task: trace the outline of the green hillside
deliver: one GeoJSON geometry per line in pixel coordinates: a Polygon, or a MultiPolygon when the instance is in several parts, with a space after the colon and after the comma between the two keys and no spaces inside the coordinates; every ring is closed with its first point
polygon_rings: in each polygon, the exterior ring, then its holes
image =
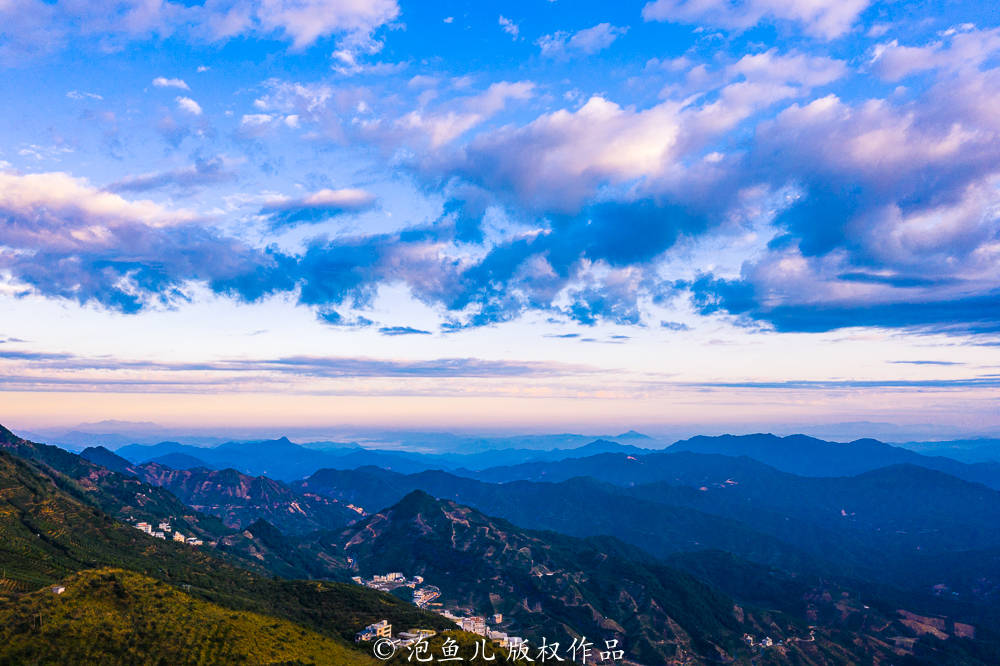
{"type": "Polygon", "coordinates": [[[62,581],[66,591],[58,595],[47,587],[0,606],[0,662],[12,664],[266,664],[278,663],[327,664],[338,666],[373,665],[379,662],[336,640],[281,619],[248,612],[239,613],[196,598],[152,578],[119,569],[104,568],[79,572],[62,581]]]}
{"type": "Polygon", "coordinates": [[[82,502],[96,506],[108,514],[122,520],[132,519],[154,523],[167,519],[179,530],[206,540],[213,540],[229,531],[219,518],[202,514],[187,506],[167,490],[143,482],[133,476],[112,471],[80,456],[54,446],[32,442],[19,437],[0,425],[0,449],[31,462],[63,490],[82,502]]]}
{"type": "Polygon", "coordinates": [[[0,450],[0,605],[18,604],[27,592],[64,580],[79,570],[114,567],[145,575],[183,590],[191,597],[236,611],[245,611],[282,618],[336,640],[349,641],[360,627],[387,618],[394,626],[445,629],[455,625],[438,615],[425,612],[390,595],[343,583],[281,580],[236,567],[193,547],[155,539],[116,521],[92,505],[84,503],[59,486],[65,480],[47,473],[41,466],[0,450]]]}

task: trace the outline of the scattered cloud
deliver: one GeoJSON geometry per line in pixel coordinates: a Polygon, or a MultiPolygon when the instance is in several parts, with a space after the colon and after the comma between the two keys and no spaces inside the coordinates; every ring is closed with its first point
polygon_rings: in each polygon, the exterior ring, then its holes
{"type": "Polygon", "coordinates": [[[413,335],[431,335],[430,331],[423,330],[407,326],[379,327],[379,332],[384,335],[390,336],[413,335]]]}
{"type": "Polygon", "coordinates": [[[713,26],[733,30],[744,31],[762,22],[777,21],[787,21],[797,24],[810,36],[821,39],[830,40],[841,36],[850,30],[859,16],[870,4],[870,0],[812,0],[808,2],[775,2],[769,0],[654,0],[643,6],[642,15],[646,21],[663,21],[713,26]]]}
{"type": "MultiPolygon", "coordinates": [[[[68,353],[36,352],[0,352],[0,361],[30,361],[33,368],[44,369],[50,374],[54,371],[76,372],[85,371],[140,371],[156,373],[204,373],[230,376],[244,374],[268,374],[335,379],[343,378],[415,377],[550,377],[589,373],[594,369],[587,366],[548,362],[518,361],[504,360],[500,361],[472,358],[442,358],[416,361],[357,357],[297,356],[249,359],[225,359],[202,361],[175,362],[117,359],[105,357],[90,357],[68,353]]],[[[113,377],[106,375],[102,377],[76,380],[94,382],[113,381],[113,377]]],[[[185,380],[173,378],[174,383],[185,380]]]]}
{"type": "Polygon", "coordinates": [[[321,38],[336,34],[346,35],[345,41],[350,44],[371,41],[371,33],[377,28],[396,19],[400,12],[396,0],[270,0],[260,3],[256,10],[256,20],[262,32],[278,31],[291,38],[294,49],[303,49],[321,38]]]}
{"type": "Polygon", "coordinates": [[[375,204],[376,198],[372,193],[356,188],[333,189],[323,189],[298,199],[287,198],[276,200],[264,206],[259,212],[269,219],[273,228],[292,226],[305,223],[317,223],[338,216],[370,210],[375,204]]]}
{"type": "Polygon", "coordinates": [[[566,32],[558,32],[541,37],[536,42],[540,49],[543,56],[559,58],[575,55],[591,55],[607,48],[618,38],[625,34],[629,28],[614,26],[608,23],[602,23],[589,28],[571,34],[566,32]]]}
{"type": "Polygon", "coordinates": [[[161,88],[176,88],[184,90],[190,90],[190,88],[186,82],[179,78],[168,78],[160,76],[153,79],[152,84],[153,86],[161,88]]]}
{"type": "Polygon", "coordinates": [[[519,25],[500,14],[498,21],[498,23],[502,30],[509,35],[516,41],[519,37],[519,25]]]}
{"type": "Polygon", "coordinates": [[[163,188],[193,189],[205,186],[235,180],[236,174],[228,167],[225,158],[219,156],[209,159],[197,159],[194,164],[176,169],[130,176],[110,184],[104,189],[113,192],[141,192],[163,188]]]}
{"type": "Polygon", "coordinates": [[[66,97],[70,99],[77,100],[91,99],[100,101],[104,99],[101,95],[94,93],[84,91],[72,90],[66,93],[66,97]]]}
{"type": "Polygon", "coordinates": [[[966,365],[963,363],[950,361],[928,360],[898,360],[889,362],[893,364],[917,365],[936,366],[947,366],[966,365]]]}
{"type": "Polygon", "coordinates": [[[109,309],[133,313],[155,304],[166,305],[186,299],[185,288],[190,282],[203,282],[218,292],[253,301],[282,284],[279,258],[213,232],[191,212],[168,209],[149,201],[128,201],[117,194],[95,189],[85,182],[62,173],[19,174],[0,171],[0,244],[8,250],[0,255],[0,268],[17,287],[48,296],[73,300],[82,304],[97,303],[109,309]]]}
{"type": "Polygon", "coordinates": [[[194,100],[188,97],[178,96],[176,100],[179,109],[193,115],[202,115],[203,111],[201,106],[194,100]]]}
{"type": "MultiPolygon", "coordinates": [[[[222,0],[194,4],[178,0],[122,0],[109,6],[105,3],[60,3],[56,5],[38,0],[9,0],[0,5],[0,58],[9,61],[22,60],[64,48],[74,43],[92,47],[96,44],[106,51],[124,48],[129,42],[157,37],[162,38],[178,35],[193,41],[205,43],[220,42],[244,36],[273,37],[289,41],[293,50],[303,50],[321,39],[333,36],[344,46],[375,42],[372,33],[399,17],[400,10],[396,0],[256,0],[240,3],[222,0]]],[[[154,85],[187,89],[182,80],[158,77],[158,81],[168,82],[154,85]]]]}

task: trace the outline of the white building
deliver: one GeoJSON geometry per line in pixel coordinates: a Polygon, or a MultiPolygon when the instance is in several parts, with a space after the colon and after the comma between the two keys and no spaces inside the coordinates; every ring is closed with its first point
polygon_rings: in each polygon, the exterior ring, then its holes
{"type": "Polygon", "coordinates": [[[486,622],[484,617],[474,616],[472,617],[461,618],[459,625],[462,630],[484,636],[487,636],[486,622]]]}
{"type": "Polygon", "coordinates": [[[355,635],[355,642],[370,641],[376,638],[391,638],[391,623],[384,619],[376,623],[367,626],[355,635]]]}

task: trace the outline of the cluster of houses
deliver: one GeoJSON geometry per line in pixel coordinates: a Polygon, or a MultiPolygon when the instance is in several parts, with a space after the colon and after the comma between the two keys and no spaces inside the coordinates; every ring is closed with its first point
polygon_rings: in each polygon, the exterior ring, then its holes
{"type": "Polygon", "coordinates": [[[356,576],[351,579],[356,583],[374,589],[382,591],[390,591],[399,587],[407,587],[414,588],[424,582],[423,576],[415,576],[411,579],[406,579],[404,575],[400,572],[391,572],[383,575],[375,575],[368,579],[364,579],[360,576],[356,576]]]}
{"type": "Polygon", "coordinates": [[[363,642],[373,641],[382,638],[390,639],[396,648],[410,646],[422,640],[428,639],[436,634],[435,630],[425,629],[415,629],[408,632],[399,632],[394,639],[392,635],[392,627],[388,620],[383,620],[369,625],[356,634],[355,642],[363,642]]]}
{"type": "MultiPolygon", "coordinates": [[[[375,575],[367,579],[357,576],[352,578],[354,583],[378,590],[388,592],[400,587],[409,587],[414,589],[413,600],[418,607],[433,611],[454,622],[464,631],[476,634],[497,642],[504,648],[518,648],[524,641],[522,637],[511,636],[499,629],[503,619],[502,614],[495,614],[488,617],[478,616],[461,616],[441,607],[441,603],[434,603],[441,593],[438,587],[431,585],[424,585],[424,577],[418,576],[408,579],[400,572],[391,572],[383,575],[375,575]]],[[[366,627],[356,634],[356,641],[371,641],[380,638],[390,638],[398,646],[410,645],[434,634],[426,630],[402,632],[392,639],[391,626],[386,619],[366,627]]]]}
{"type": "MultiPolygon", "coordinates": [[[[784,645],[784,641],[780,640],[774,641],[769,635],[759,639],[748,633],[744,633],[743,638],[744,642],[750,647],[760,649],[765,648],[780,647],[784,645]]],[[[789,642],[811,642],[815,641],[815,628],[810,626],[809,638],[793,637],[788,639],[789,642]]]]}
{"type": "Polygon", "coordinates": [[[498,643],[501,647],[517,649],[524,641],[523,637],[512,636],[500,630],[500,626],[503,620],[503,615],[498,613],[488,617],[476,616],[459,616],[448,610],[436,610],[437,613],[456,623],[462,630],[482,636],[498,643]]]}
{"type": "Polygon", "coordinates": [[[413,603],[421,608],[425,608],[440,596],[440,590],[434,585],[424,585],[424,577],[418,576],[408,579],[400,572],[391,572],[383,575],[376,575],[367,579],[357,576],[351,578],[355,583],[373,589],[388,592],[400,587],[408,587],[413,589],[413,603]]]}
{"type": "Polygon", "coordinates": [[[173,530],[169,522],[163,521],[158,524],[158,529],[154,529],[150,523],[143,521],[134,525],[135,528],[155,538],[166,540],[168,534],[172,533],[172,540],[176,542],[183,543],[193,546],[199,546],[203,545],[203,541],[193,536],[187,537],[180,532],[173,530]]]}
{"type": "Polygon", "coordinates": [[[759,640],[753,635],[746,633],[743,637],[744,642],[750,647],[768,648],[776,645],[771,637],[767,636],[759,640]]]}

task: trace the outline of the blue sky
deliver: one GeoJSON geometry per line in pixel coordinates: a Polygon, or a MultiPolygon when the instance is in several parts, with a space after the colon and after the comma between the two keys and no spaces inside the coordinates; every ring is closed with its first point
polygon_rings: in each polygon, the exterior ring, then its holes
{"type": "Polygon", "coordinates": [[[649,2],[408,3],[403,0],[124,1],[101,3],[11,0],[0,5],[0,293],[0,357],[5,421],[32,425],[116,417],[201,425],[244,419],[263,425],[337,423],[578,428],[686,423],[740,427],[861,420],[946,424],[966,432],[995,429],[1000,340],[1000,16],[987,3],[947,2],[653,0],[649,2]]]}

